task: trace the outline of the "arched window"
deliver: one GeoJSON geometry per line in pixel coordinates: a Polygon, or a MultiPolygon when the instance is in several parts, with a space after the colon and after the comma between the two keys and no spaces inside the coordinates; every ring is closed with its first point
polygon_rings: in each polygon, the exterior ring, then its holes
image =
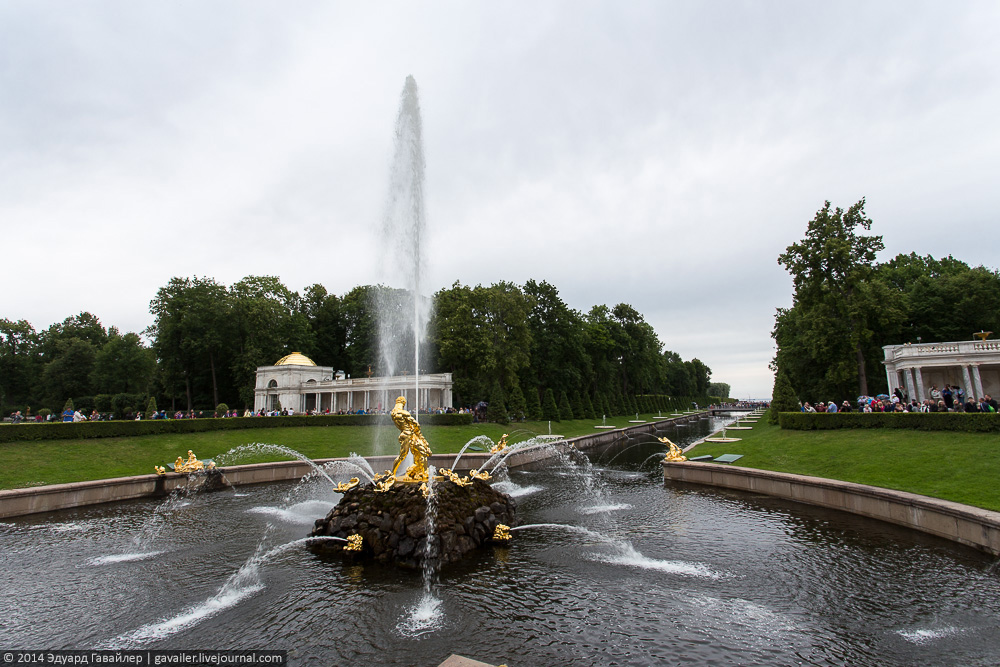
{"type": "Polygon", "coordinates": [[[268,386],[269,389],[273,389],[278,387],[278,384],[276,380],[273,379],[269,381],[268,386]]]}

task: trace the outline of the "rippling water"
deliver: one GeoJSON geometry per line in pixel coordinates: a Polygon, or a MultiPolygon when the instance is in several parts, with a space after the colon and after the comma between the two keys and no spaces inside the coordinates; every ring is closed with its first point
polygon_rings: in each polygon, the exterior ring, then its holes
{"type": "MultiPolygon", "coordinates": [[[[328,665],[360,660],[387,665],[436,665],[452,653],[512,666],[707,664],[828,665],[996,665],[1000,654],[1000,574],[992,559],[970,549],[874,521],[744,493],[664,483],[650,455],[663,449],[658,443],[632,438],[605,452],[590,452],[591,464],[512,474],[501,488],[517,497],[522,526],[508,548],[491,548],[441,573],[439,584],[426,592],[420,574],[314,556],[298,541],[339,497],[316,479],[303,486],[276,484],[194,496],[181,503],[134,502],[24,518],[0,524],[0,563],[4,577],[0,599],[0,646],[28,649],[110,647],[240,649],[289,649],[293,664],[328,665]]],[[[676,442],[690,441],[711,427],[703,421],[696,427],[664,432],[676,442]]]]}

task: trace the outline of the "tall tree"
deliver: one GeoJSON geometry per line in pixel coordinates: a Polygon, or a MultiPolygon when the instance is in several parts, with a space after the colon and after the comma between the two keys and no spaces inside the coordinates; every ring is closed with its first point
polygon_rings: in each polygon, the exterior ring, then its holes
{"type": "Polygon", "coordinates": [[[143,344],[139,336],[131,332],[121,335],[115,327],[111,327],[107,343],[95,354],[91,379],[97,392],[108,394],[127,393],[147,393],[155,371],[156,361],[153,352],[143,344]]]}
{"type": "Polygon", "coordinates": [[[845,211],[826,202],[809,223],[804,239],[791,245],[779,256],[778,261],[792,275],[794,292],[792,309],[778,309],[773,336],[778,344],[775,364],[790,373],[792,382],[804,386],[795,378],[795,373],[811,373],[814,378],[801,378],[813,384],[813,391],[834,396],[849,394],[853,388],[863,395],[868,393],[865,349],[872,338],[873,319],[877,318],[881,300],[876,299],[869,283],[875,269],[876,254],[884,248],[883,237],[859,233],[871,229],[872,221],[866,216],[864,198],[845,211]]]}
{"type": "Polygon", "coordinates": [[[253,404],[256,367],[272,364],[280,357],[291,352],[312,348],[314,344],[313,334],[305,314],[300,311],[299,294],[290,290],[275,276],[248,276],[234,284],[229,290],[232,304],[233,321],[237,345],[232,367],[235,382],[244,405],[253,404]]]}
{"type": "Polygon", "coordinates": [[[6,406],[26,404],[31,400],[40,383],[40,377],[42,366],[40,356],[38,335],[30,323],[25,320],[14,321],[0,318],[0,406],[6,406]]]}
{"type": "Polygon", "coordinates": [[[524,293],[530,304],[528,327],[530,335],[530,361],[525,371],[530,377],[526,378],[529,384],[554,388],[555,392],[564,391],[572,393],[581,387],[588,372],[589,362],[584,345],[584,334],[583,318],[577,311],[571,310],[560,297],[557,288],[545,281],[528,280],[525,285],[524,293]]]}
{"type": "Polygon", "coordinates": [[[212,405],[219,404],[221,375],[226,374],[225,386],[233,387],[229,378],[231,370],[225,362],[231,360],[236,334],[233,305],[226,288],[211,278],[195,278],[172,278],[165,287],[160,288],[150,304],[150,310],[154,317],[154,323],[148,331],[153,340],[153,349],[162,366],[164,377],[168,383],[179,381],[183,383],[188,410],[192,410],[196,398],[204,404],[210,400],[212,405]]]}

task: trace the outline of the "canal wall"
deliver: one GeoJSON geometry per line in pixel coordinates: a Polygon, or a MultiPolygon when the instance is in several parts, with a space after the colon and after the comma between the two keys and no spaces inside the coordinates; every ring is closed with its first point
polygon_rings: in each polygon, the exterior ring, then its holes
{"type": "MultiPolygon", "coordinates": [[[[0,519],[98,504],[143,498],[165,496],[190,482],[185,474],[167,473],[163,475],[154,474],[0,491],[0,519]]],[[[531,469],[546,466],[548,460],[568,451],[571,446],[582,449],[602,445],[610,445],[622,438],[652,432],[672,422],[698,419],[697,414],[635,425],[627,428],[603,431],[570,439],[553,436],[553,442],[517,450],[506,459],[510,469],[531,469]]],[[[217,468],[229,484],[236,486],[298,480],[315,470],[310,464],[297,460],[221,467],[217,468]]],[[[455,472],[463,475],[483,465],[492,455],[480,452],[465,452],[455,472]]],[[[391,467],[395,455],[365,457],[376,473],[391,467]]],[[[457,454],[433,454],[428,462],[436,468],[451,468],[457,454]]],[[[315,459],[318,467],[338,459],[331,459],[315,459]]]]}
{"type": "Polygon", "coordinates": [[[948,501],[900,491],[834,480],[720,464],[689,462],[662,462],[666,480],[740,490],[848,512],[888,522],[955,541],[1000,556],[1000,513],[948,501]]]}

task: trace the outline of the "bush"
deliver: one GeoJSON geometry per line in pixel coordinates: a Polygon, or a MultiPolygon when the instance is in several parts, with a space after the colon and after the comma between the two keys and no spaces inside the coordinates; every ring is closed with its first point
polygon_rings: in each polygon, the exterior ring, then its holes
{"type": "Polygon", "coordinates": [[[783,412],[778,416],[781,429],[796,430],[873,429],[906,429],[930,431],[989,432],[1000,432],[1000,419],[995,413],[949,413],[945,412],[929,413],[867,413],[857,412],[828,414],[824,413],[783,412]]]}
{"type": "MultiPolygon", "coordinates": [[[[283,417],[242,417],[230,419],[174,419],[136,421],[56,422],[33,425],[29,428],[0,428],[0,442],[127,437],[146,435],[268,428],[323,426],[349,426],[392,425],[389,415],[325,415],[313,416],[299,415],[283,417]]],[[[472,423],[472,414],[449,413],[444,414],[420,415],[420,424],[434,426],[467,425],[472,423]]]]}
{"type": "Polygon", "coordinates": [[[149,420],[152,420],[158,412],[155,397],[151,396],[150,397],[146,405],[145,418],[149,420]]]}
{"type": "Polygon", "coordinates": [[[229,411],[229,406],[225,403],[219,403],[215,409],[216,414],[221,417],[226,415],[229,411]]]}

